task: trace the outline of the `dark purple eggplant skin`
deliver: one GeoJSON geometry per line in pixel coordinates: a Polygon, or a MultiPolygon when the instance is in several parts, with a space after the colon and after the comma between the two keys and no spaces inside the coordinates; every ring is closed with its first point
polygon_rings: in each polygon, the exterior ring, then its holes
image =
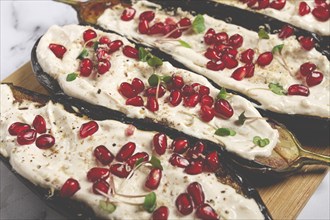
{"type": "MultiPolygon", "coordinates": [[[[12,171],[17,178],[50,206],[61,214],[66,218],[73,219],[98,219],[92,209],[87,206],[84,203],[72,200],[64,199],[59,196],[59,192],[55,192],[54,196],[49,198],[49,191],[39,186],[35,185],[17,173],[13,171],[8,159],[0,155],[1,161],[5,164],[8,169],[12,171]]],[[[243,173],[238,172],[234,167],[231,161],[225,153],[221,152],[218,154],[220,163],[220,167],[216,173],[220,181],[227,182],[228,180],[237,191],[243,193],[248,198],[254,199],[257,203],[261,212],[266,220],[270,220],[272,218],[267,208],[263,202],[257,190],[253,188],[247,178],[243,177],[243,173]]],[[[63,97],[53,96],[49,97],[23,88],[10,85],[13,92],[19,93],[19,96],[31,101],[35,101],[44,104],[51,100],[51,101],[59,103],[63,105],[67,111],[76,114],[73,110],[72,105],[76,103],[71,100],[61,98],[63,97]]],[[[206,143],[207,151],[218,150],[219,152],[219,147],[208,143],[206,143]]],[[[182,134],[175,133],[171,134],[165,133],[172,138],[182,137],[182,134]]],[[[199,141],[195,138],[189,138],[190,144],[199,141]]],[[[85,114],[90,118],[96,120],[92,115],[85,114]]]]}

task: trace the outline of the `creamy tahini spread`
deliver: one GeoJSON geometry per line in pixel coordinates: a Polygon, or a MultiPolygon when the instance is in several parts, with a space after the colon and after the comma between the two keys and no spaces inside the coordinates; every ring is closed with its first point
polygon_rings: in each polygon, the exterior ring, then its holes
{"type": "MultiPolygon", "coordinates": [[[[284,44],[282,51],[282,56],[275,54],[273,60],[270,65],[263,67],[256,65],[254,76],[250,78],[246,78],[240,81],[236,80],[230,77],[234,70],[225,69],[221,71],[213,71],[206,68],[206,64],[209,60],[203,55],[208,47],[203,41],[204,33],[198,34],[191,32],[184,32],[180,39],[188,43],[192,48],[182,47],[176,38],[171,40],[165,39],[158,35],[141,35],[137,29],[139,13],[148,10],[156,10],[156,20],[164,21],[168,17],[176,18],[177,22],[182,17],[195,18],[189,13],[178,10],[176,16],[171,15],[164,12],[159,5],[144,1],[140,1],[132,6],[136,9],[136,15],[133,20],[126,22],[120,19],[123,8],[119,6],[111,9],[107,9],[104,13],[98,20],[97,24],[108,30],[112,30],[140,43],[156,47],[172,56],[190,69],[210,79],[219,85],[241,92],[261,103],[260,107],[269,110],[276,112],[290,114],[298,114],[316,116],[326,118],[330,118],[330,96],[329,75],[330,73],[329,62],[326,57],[314,49],[307,51],[302,48],[294,36],[288,38],[284,40],[279,39],[276,35],[269,35],[271,39],[259,39],[258,34],[238,26],[226,23],[208,16],[204,15],[206,30],[213,28],[217,32],[227,32],[229,36],[239,33],[244,39],[243,44],[238,50],[239,53],[249,48],[255,50],[254,60],[256,60],[261,53],[272,51],[273,47],[277,45],[284,44]],[[324,74],[324,78],[321,84],[309,88],[311,94],[307,97],[294,95],[288,96],[278,95],[270,91],[268,87],[268,83],[278,83],[283,86],[286,91],[290,85],[297,84],[304,84],[304,79],[299,79],[299,71],[300,65],[306,62],[311,62],[315,64],[318,70],[324,74]],[[147,7],[153,5],[152,9],[147,7]]],[[[245,65],[239,61],[238,67],[245,65]]]]}
{"type": "MultiPolygon", "coordinates": [[[[268,123],[263,119],[251,120],[247,121],[243,126],[237,126],[235,122],[244,110],[247,117],[261,117],[259,113],[248,100],[236,95],[230,95],[228,99],[234,110],[234,114],[231,118],[227,120],[216,117],[211,121],[207,123],[200,120],[198,115],[200,109],[199,105],[193,108],[185,108],[182,103],[179,106],[171,107],[167,100],[169,93],[168,91],[163,97],[158,99],[159,106],[159,110],[153,113],[144,107],[137,107],[125,105],[126,98],[121,95],[118,89],[122,82],[131,82],[134,77],[141,79],[147,87],[149,76],[155,73],[161,75],[170,75],[177,74],[182,76],[185,83],[189,85],[195,81],[210,88],[210,96],[215,97],[219,92],[205,78],[194,73],[173,67],[170,63],[164,61],[163,65],[155,70],[145,62],[141,62],[123,55],[122,50],[112,53],[110,58],[111,66],[110,71],[102,75],[93,74],[89,77],[79,77],[73,81],[69,82],[65,79],[69,73],[78,71],[79,60],[77,58],[83,48],[82,38],[83,32],[91,27],[73,25],[63,27],[53,26],[48,31],[40,40],[37,50],[38,61],[45,72],[56,78],[64,92],[69,95],[89,102],[95,104],[108,107],[115,110],[118,110],[133,118],[150,118],[155,121],[165,123],[174,128],[185,133],[202,139],[206,139],[225,146],[227,150],[234,152],[242,157],[253,160],[256,156],[270,156],[272,150],[278,142],[278,134],[277,130],[272,129],[268,123]],[[55,57],[53,53],[48,47],[50,43],[57,43],[65,46],[67,50],[62,60],[55,57]],[[235,136],[222,137],[214,134],[217,128],[227,128],[232,129],[237,132],[235,136]],[[254,136],[259,136],[270,140],[269,144],[263,148],[256,146],[253,142],[254,136]]],[[[125,45],[131,45],[126,39],[114,34],[109,34],[97,31],[99,36],[107,35],[112,41],[119,39],[123,41],[125,45]]]]}
{"type": "MultiPolygon", "coordinates": [[[[269,8],[257,10],[254,10],[247,6],[247,4],[239,1],[240,0],[213,0],[213,1],[247,10],[252,10],[252,11],[267,15],[296,26],[309,31],[314,32],[323,36],[330,36],[330,20],[324,21],[319,21],[313,16],[311,12],[303,16],[299,16],[299,3],[302,1],[291,1],[287,0],[285,5],[283,9],[279,10],[274,9],[269,7],[269,8]]],[[[312,10],[315,6],[314,0],[308,0],[304,2],[306,2],[312,10]]]]}
{"type": "MultiPolygon", "coordinates": [[[[74,194],[73,199],[80,201],[89,205],[99,217],[110,219],[150,219],[151,214],[145,211],[139,206],[130,205],[120,202],[116,202],[116,209],[111,215],[99,208],[99,201],[105,201],[105,197],[92,193],[92,183],[87,181],[86,174],[92,167],[100,167],[93,155],[93,149],[99,145],[104,145],[115,155],[127,141],[135,142],[137,147],[135,153],[144,151],[152,156],[152,139],[155,133],[136,130],[130,138],[125,135],[125,129],[129,126],[113,120],[97,121],[99,129],[94,135],[81,140],[79,134],[79,129],[83,123],[89,122],[87,118],[81,118],[65,111],[62,105],[49,102],[41,108],[38,103],[27,101],[20,103],[16,102],[11,90],[7,85],[1,85],[0,153],[5,157],[8,157],[14,170],[36,185],[46,188],[59,190],[68,178],[73,178],[79,181],[81,189],[74,194]],[[8,129],[11,124],[18,121],[24,123],[31,124],[36,115],[40,115],[45,118],[47,126],[47,132],[55,137],[56,142],[54,146],[46,150],[41,150],[33,144],[21,146],[16,142],[16,137],[9,134],[8,129]]],[[[224,219],[264,219],[255,200],[246,198],[236,192],[233,188],[218,181],[214,174],[208,173],[202,173],[198,175],[188,175],[184,173],[182,168],[174,167],[167,161],[172,153],[168,149],[165,154],[157,157],[161,160],[163,168],[163,176],[158,189],[154,191],[157,196],[157,207],[165,205],[169,208],[169,219],[196,219],[194,213],[183,217],[177,210],[174,202],[178,195],[184,192],[189,184],[196,181],[202,185],[205,195],[205,199],[216,211],[218,215],[224,219]]],[[[142,167],[136,170],[132,178],[127,180],[121,187],[124,179],[114,177],[115,185],[118,193],[129,195],[143,195],[150,192],[143,187],[150,168],[142,167]]],[[[115,198],[130,202],[143,203],[143,198],[137,199],[132,199],[115,196],[115,198]]]]}

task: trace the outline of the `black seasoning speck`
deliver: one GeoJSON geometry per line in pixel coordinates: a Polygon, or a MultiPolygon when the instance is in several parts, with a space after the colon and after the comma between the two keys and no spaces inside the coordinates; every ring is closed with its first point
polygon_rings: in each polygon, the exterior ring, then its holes
{"type": "Polygon", "coordinates": [[[222,191],[221,192],[221,193],[225,193],[227,191],[224,190],[222,191]]]}
{"type": "Polygon", "coordinates": [[[101,93],[101,89],[98,89],[97,94],[100,94],[101,93]]]}
{"type": "Polygon", "coordinates": [[[113,143],[112,146],[115,147],[116,145],[116,143],[113,143]]]}

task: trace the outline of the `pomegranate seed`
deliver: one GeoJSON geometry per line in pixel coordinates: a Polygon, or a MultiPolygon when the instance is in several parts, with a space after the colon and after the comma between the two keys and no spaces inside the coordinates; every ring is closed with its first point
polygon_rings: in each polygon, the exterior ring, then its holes
{"type": "Polygon", "coordinates": [[[161,22],[158,22],[156,23],[152,26],[149,28],[149,30],[148,34],[151,35],[158,34],[162,34],[164,31],[165,24],[161,22]]]}
{"type": "Polygon", "coordinates": [[[168,36],[171,38],[177,38],[181,37],[182,33],[182,30],[178,29],[178,28],[176,25],[173,29],[173,27],[170,28],[173,32],[168,36]],[[176,30],[174,31],[172,30],[176,30]]]}
{"type": "Polygon", "coordinates": [[[288,89],[288,95],[294,95],[307,96],[309,95],[309,91],[308,87],[307,87],[303,85],[297,84],[293,84],[295,85],[291,85],[288,89]]]}
{"type": "Polygon", "coordinates": [[[189,96],[196,93],[192,86],[188,85],[184,85],[184,87],[182,89],[182,94],[185,96],[189,96]]]}
{"type": "Polygon", "coordinates": [[[99,127],[97,123],[98,122],[93,121],[89,121],[89,122],[82,124],[82,125],[79,132],[81,138],[85,138],[92,135],[98,131],[99,127]]]}
{"type": "Polygon", "coordinates": [[[132,98],[136,96],[137,94],[137,93],[134,89],[132,85],[126,82],[125,82],[121,83],[121,84],[119,88],[119,92],[125,97],[128,98],[132,98]]]}
{"type": "Polygon", "coordinates": [[[232,55],[228,54],[225,54],[222,56],[222,60],[225,65],[226,68],[231,69],[232,69],[238,66],[238,62],[232,55]]]}
{"type": "Polygon", "coordinates": [[[209,61],[206,66],[208,70],[209,69],[215,71],[223,70],[225,67],[225,63],[220,60],[216,61],[209,61]]]}
{"type": "Polygon", "coordinates": [[[144,84],[140,79],[136,78],[133,79],[131,85],[132,83],[133,89],[137,92],[135,93],[139,93],[141,92],[145,89],[145,85],[144,84]]]}
{"type": "Polygon", "coordinates": [[[163,35],[166,35],[172,31],[177,28],[176,24],[166,24],[164,27],[163,31],[163,35]]]}
{"type": "Polygon", "coordinates": [[[165,206],[161,206],[153,212],[152,216],[152,220],[168,220],[169,213],[169,209],[165,206]]]}
{"type": "MultiPolygon", "coordinates": [[[[145,93],[147,97],[148,96],[156,96],[157,90],[157,87],[151,87],[147,89],[145,93]]],[[[166,92],[166,90],[164,86],[162,85],[161,84],[158,88],[159,88],[158,91],[158,96],[159,98],[163,97],[166,92]]]]}
{"type": "Polygon", "coordinates": [[[184,171],[188,174],[192,175],[196,175],[202,173],[203,169],[203,160],[199,159],[191,161],[189,165],[186,167],[184,171]]]}
{"type": "Polygon", "coordinates": [[[199,95],[203,96],[204,95],[209,95],[210,94],[210,90],[207,86],[201,85],[199,88],[199,95]]]}
{"type": "Polygon", "coordinates": [[[139,22],[138,29],[141,34],[148,34],[149,29],[149,25],[147,20],[142,20],[139,22]]]}
{"type": "Polygon", "coordinates": [[[87,177],[88,181],[93,182],[95,182],[99,180],[105,180],[109,177],[110,173],[109,169],[105,168],[95,167],[93,168],[91,168],[87,173],[87,177]]]}
{"type": "Polygon", "coordinates": [[[247,71],[246,67],[242,66],[244,67],[240,67],[235,70],[232,74],[231,77],[235,79],[236,80],[240,81],[241,80],[246,76],[247,72],[247,71]]]}
{"type": "Polygon", "coordinates": [[[213,108],[209,106],[205,105],[203,105],[202,107],[201,105],[200,116],[202,120],[202,121],[207,122],[211,121],[214,117],[215,116],[215,112],[213,108]]]}
{"type": "Polygon", "coordinates": [[[24,130],[17,134],[17,141],[19,145],[27,145],[31,144],[35,141],[36,137],[36,133],[37,134],[35,130],[33,129],[26,129],[28,130],[24,130]]]}
{"type": "Polygon", "coordinates": [[[180,104],[182,100],[182,95],[180,91],[178,90],[173,90],[170,95],[170,96],[169,100],[172,106],[176,106],[180,104]]]}
{"type": "Polygon", "coordinates": [[[101,60],[99,61],[97,69],[99,74],[103,74],[109,71],[109,70],[111,66],[111,65],[110,61],[103,59],[105,60],[101,60]]]}
{"type": "Polygon", "coordinates": [[[184,85],[184,81],[182,77],[178,75],[173,75],[172,78],[172,83],[174,88],[177,89],[181,89],[184,85]]]}
{"type": "Polygon", "coordinates": [[[205,204],[200,205],[197,209],[196,212],[196,216],[201,219],[216,220],[218,219],[218,216],[214,209],[209,205],[204,203],[205,204]]]}
{"type": "Polygon", "coordinates": [[[303,37],[303,36],[299,38],[299,41],[301,45],[304,49],[309,51],[310,50],[314,48],[314,39],[311,37],[303,37]]]}
{"type": "Polygon", "coordinates": [[[99,39],[99,43],[102,44],[109,44],[111,42],[109,38],[107,36],[103,36],[99,39]]]}
{"type": "Polygon", "coordinates": [[[121,16],[121,20],[125,21],[129,21],[133,19],[135,15],[136,11],[134,8],[130,7],[127,8],[123,11],[121,16]]]}
{"type": "Polygon", "coordinates": [[[206,165],[208,171],[211,172],[215,172],[219,167],[219,160],[218,153],[215,151],[210,152],[207,156],[206,156],[204,164],[206,165]]]}
{"type": "Polygon", "coordinates": [[[141,96],[137,96],[132,98],[127,99],[125,104],[128,105],[139,107],[139,106],[143,106],[144,104],[144,102],[141,96]]]}
{"type": "Polygon", "coordinates": [[[136,144],[132,142],[129,142],[127,143],[123,146],[122,147],[119,151],[116,156],[116,160],[121,162],[126,160],[133,155],[134,152],[136,148],[136,144]]]}
{"type": "Polygon", "coordinates": [[[205,105],[211,107],[212,107],[212,106],[214,102],[214,100],[211,96],[207,95],[203,95],[201,98],[200,103],[202,106],[205,105]]]}
{"type": "Polygon", "coordinates": [[[102,194],[98,191],[104,192],[103,193],[107,194],[109,190],[109,183],[107,183],[107,182],[103,180],[99,180],[99,181],[94,182],[93,187],[92,186],[94,194],[102,194]]]}
{"type": "Polygon", "coordinates": [[[149,96],[147,99],[147,103],[146,108],[152,112],[158,111],[159,107],[159,106],[158,102],[156,98],[152,96],[149,96]]]}
{"type": "Polygon", "coordinates": [[[281,29],[278,35],[279,38],[284,39],[285,39],[293,35],[294,34],[294,30],[293,27],[292,27],[288,25],[284,25],[281,29]]]}
{"type": "MultiPolygon", "coordinates": [[[[97,37],[97,35],[95,31],[91,29],[87,29],[89,30],[84,31],[83,36],[84,41],[87,42],[93,39],[97,37]]],[[[93,42],[90,42],[86,44],[88,45],[86,46],[90,46],[89,47],[93,45],[93,42]]]]}
{"type": "Polygon", "coordinates": [[[110,166],[110,172],[114,175],[120,178],[125,178],[129,175],[130,171],[127,170],[126,165],[127,164],[114,164],[110,166]]]}
{"type": "Polygon", "coordinates": [[[104,165],[107,165],[111,163],[114,159],[114,155],[103,145],[98,145],[94,150],[94,155],[97,159],[100,162],[104,165]]]}
{"type": "Polygon", "coordinates": [[[184,97],[184,100],[183,105],[186,107],[194,107],[198,104],[199,100],[200,99],[199,94],[192,94],[192,95],[184,97]]]}
{"type": "Polygon", "coordinates": [[[196,159],[200,157],[203,153],[205,148],[205,146],[202,142],[198,141],[199,142],[196,142],[194,146],[188,150],[186,156],[191,159],[196,159]]]}
{"type": "Polygon", "coordinates": [[[248,7],[252,8],[257,2],[257,0],[249,0],[247,4],[248,7]]]}
{"type": "Polygon", "coordinates": [[[229,45],[233,47],[234,48],[238,48],[242,46],[243,42],[243,38],[242,36],[238,34],[236,34],[232,35],[229,39],[229,45]]]}
{"type": "Polygon", "coordinates": [[[109,49],[109,53],[112,53],[118,50],[119,50],[119,49],[123,44],[124,43],[120,40],[116,40],[111,42],[108,44],[109,49]]]}
{"type": "Polygon", "coordinates": [[[216,32],[215,31],[213,28],[211,28],[205,33],[204,38],[204,42],[208,45],[210,45],[214,43],[215,41],[214,36],[216,32]]]}
{"type": "Polygon", "coordinates": [[[92,60],[88,59],[89,58],[85,58],[81,60],[80,67],[80,75],[86,77],[90,76],[91,73],[93,68],[93,64],[92,60]]]}
{"type": "Polygon", "coordinates": [[[300,2],[299,4],[299,8],[298,12],[299,10],[299,15],[302,16],[306,15],[306,14],[310,13],[310,8],[309,6],[306,2],[302,1],[304,2],[300,2]]]}
{"type": "Polygon", "coordinates": [[[287,0],[274,0],[270,3],[269,7],[279,10],[283,9],[285,7],[286,1],[287,0]]]}
{"type": "Polygon", "coordinates": [[[187,191],[188,193],[191,197],[195,207],[197,207],[204,203],[205,197],[202,187],[198,182],[194,182],[190,184],[189,184],[187,188],[187,191]]]}
{"type": "Polygon", "coordinates": [[[250,63],[252,64],[247,64],[244,66],[246,69],[246,73],[245,77],[248,78],[252,77],[254,75],[255,65],[256,64],[250,63]]]}
{"type": "Polygon", "coordinates": [[[236,49],[229,47],[225,48],[224,48],[222,52],[224,53],[222,54],[229,54],[233,56],[235,58],[237,57],[235,56],[239,53],[238,52],[236,49]]]}
{"type": "Polygon", "coordinates": [[[189,18],[186,17],[181,19],[180,20],[178,23],[179,26],[181,27],[185,27],[184,29],[180,29],[183,31],[188,30],[191,25],[191,22],[189,18]]]}
{"type": "Polygon", "coordinates": [[[53,146],[54,146],[55,142],[55,138],[51,135],[47,134],[44,134],[40,136],[36,139],[36,146],[41,149],[47,149],[53,146]]]}
{"type": "Polygon", "coordinates": [[[231,117],[233,117],[232,116],[234,112],[230,104],[227,100],[223,99],[218,99],[215,103],[214,108],[217,116],[227,119],[231,117]]]}
{"type": "Polygon", "coordinates": [[[220,44],[222,44],[227,45],[229,42],[229,37],[227,33],[225,32],[219,32],[221,33],[217,33],[214,35],[214,39],[215,43],[220,44]]]}
{"type": "Polygon", "coordinates": [[[205,57],[211,60],[220,60],[220,58],[221,58],[218,54],[214,49],[208,48],[206,52],[204,54],[205,57]]]}
{"type": "Polygon", "coordinates": [[[140,14],[139,19],[141,20],[145,20],[149,22],[153,20],[155,17],[155,13],[152,11],[144,11],[144,12],[140,14]]]}
{"type": "Polygon", "coordinates": [[[137,153],[136,153],[127,159],[126,163],[131,167],[133,167],[138,160],[142,158],[144,159],[142,160],[146,162],[149,160],[149,156],[148,153],[144,152],[139,152],[137,153]]]}
{"type": "Polygon", "coordinates": [[[64,198],[68,198],[73,196],[79,189],[80,191],[80,186],[78,181],[72,178],[70,178],[66,180],[66,181],[62,186],[60,190],[60,196],[64,198]]]}
{"type": "Polygon", "coordinates": [[[177,209],[180,213],[184,215],[188,215],[188,214],[192,213],[193,209],[192,199],[188,193],[181,193],[177,198],[175,202],[177,209]]]}
{"type": "Polygon", "coordinates": [[[269,0],[258,0],[258,5],[257,9],[264,9],[268,7],[269,5],[269,0]]]}
{"type": "Polygon", "coordinates": [[[174,139],[171,145],[171,147],[175,153],[183,154],[188,148],[189,147],[189,143],[187,139],[182,137],[181,137],[174,139]]]}
{"type": "Polygon", "coordinates": [[[24,123],[18,122],[14,122],[16,123],[11,124],[9,128],[8,129],[9,134],[13,136],[15,136],[19,133],[26,130],[30,129],[30,125],[24,123]]]}
{"type": "Polygon", "coordinates": [[[268,65],[272,62],[273,58],[273,54],[270,52],[263,52],[265,53],[260,54],[256,62],[257,62],[258,65],[264,67],[262,66],[266,66],[268,65]]]}
{"type": "Polygon", "coordinates": [[[311,73],[312,74],[307,75],[306,80],[307,85],[310,87],[317,85],[321,83],[323,79],[323,74],[321,72],[315,71],[311,73]]]}
{"type": "Polygon", "coordinates": [[[249,64],[253,62],[253,58],[255,53],[253,49],[249,49],[245,50],[245,51],[241,53],[240,60],[240,61],[244,63],[249,64]]]}
{"type": "Polygon", "coordinates": [[[310,74],[316,69],[316,65],[313,63],[307,62],[303,64],[300,67],[300,72],[302,76],[306,76],[310,74]]]}
{"type": "Polygon", "coordinates": [[[329,8],[319,6],[315,8],[312,11],[312,13],[316,19],[323,22],[328,20],[330,16],[329,9],[329,8]]]}
{"type": "Polygon", "coordinates": [[[98,61],[106,60],[110,58],[110,56],[107,52],[106,50],[99,48],[98,48],[96,52],[96,56],[98,61]]]}
{"type": "Polygon", "coordinates": [[[162,170],[158,168],[153,168],[150,172],[147,177],[147,179],[145,183],[145,187],[149,188],[147,189],[155,190],[157,189],[160,183],[162,176],[162,170]]]}
{"type": "Polygon", "coordinates": [[[232,47],[224,44],[216,44],[212,46],[214,47],[213,48],[218,54],[220,56],[226,52],[225,49],[229,48],[233,48],[232,47]]]}
{"type": "Polygon", "coordinates": [[[167,146],[167,136],[165,134],[161,133],[158,133],[154,135],[153,140],[153,145],[154,149],[158,155],[163,155],[165,153],[167,146]]]}
{"type": "Polygon", "coordinates": [[[44,118],[40,115],[39,115],[35,116],[35,117],[32,124],[35,129],[37,133],[41,134],[46,132],[46,122],[44,118]]]}
{"type": "Polygon", "coordinates": [[[124,55],[130,58],[139,59],[139,53],[137,49],[130,46],[124,46],[123,51],[124,55]]]}
{"type": "Polygon", "coordinates": [[[169,160],[170,164],[177,167],[184,168],[188,166],[189,165],[189,161],[185,158],[178,154],[174,153],[175,154],[172,154],[169,160]]]}
{"type": "Polygon", "coordinates": [[[67,50],[64,46],[57,44],[49,44],[49,48],[54,54],[57,58],[62,59],[64,55],[67,50]]]}

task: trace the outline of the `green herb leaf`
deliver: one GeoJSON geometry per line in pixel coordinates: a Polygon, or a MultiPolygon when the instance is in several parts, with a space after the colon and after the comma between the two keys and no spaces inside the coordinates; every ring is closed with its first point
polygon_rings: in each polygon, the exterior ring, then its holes
{"type": "Polygon", "coordinates": [[[258,144],[261,139],[261,137],[259,136],[255,136],[253,139],[253,143],[256,145],[258,145],[258,144]]]}
{"type": "Polygon", "coordinates": [[[241,125],[243,125],[245,122],[247,118],[245,115],[245,111],[243,111],[239,116],[238,121],[237,119],[236,124],[241,125]]]}
{"type": "Polygon", "coordinates": [[[181,45],[182,46],[187,48],[191,48],[191,46],[186,42],[182,40],[178,40],[178,41],[181,45]]]}
{"type": "Polygon", "coordinates": [[[261,137],[257,136],[256,135],[253,139],[253,143],[258,146],[260,147],[264,147],[270,143],[269,139],[267,138],[262,139],[261,137]]]}
{"type": "Polygon", "coordinates": [[[265,30],[264,28],[260,28],[258,33],[259,39],[269,39],[270,38],[268,34],[265,30]]]}
{"type": "Polygon", "coordinates": [[[276,83],[269,83],[268,87],[269,87],[270,90],[274,93],[278,95],[286,95],[286,91],[284,90],[283,86],[282,86],[278,83],[274,84],[276,83]]]}
{"type": "Polygon", "coordinates": [[[198,34],[199,33],[201,33],[205,31],[205,23],[203,15],[199,14],[195,17],[195,18],[192,24],[193,31],[198,34]]]}
{"type": "Polygon", "coordinates": [[[159,58],[155,56],[153,56],[148,59],[147,60],[148,65],[152,67],[157,67],[162,65],[163,63],[163,61],[159,58]]]}
{"type": "Polygon", "coordinates": [[[156,206],[156,194],[153,192],[152,192],[145,196],[145,197],[143,205],[143,208],[150,213],[151,213],[155,210],[156,206]]]}
{"type": "Polygon", "coordinates": [[[89,54],[87,49],[85,48],[84,48],[77,58],[78,59],[82,60],[83,59],[89,55],[87,54],[89,54]]]}
{"type": "Polygon", "coordinates": [[[228,94],[226,91],[227,90],[223,87],[222,87],[217,96],[217,99],[226,99],[228,94]]]}
{"type": "Polygon", "coordinates": [[[236,134],[237,133],[233,130],[228,128],[220,128],[216,130],[215,133],[216,135],[221,136],[235,136],[236,134]]]}
{"type": "Polygon", "coordinates": [[[154,156],[153,155],[149,161],[150,164],[155,168],[159,168],[159,169],[163,170],[163,168],[160,161],[157,157],[154,156]]]}
{"type": "Polygon", "coordinates": [[[157,86],[160,80],[161,80],[160,76],[156,75],[157,74],[153,74],[148,78],[148,82],[150,86],[157,86]]]}
{"type": "Polygon", "coordinates": [[[144,48],[143,47],[139,47],[139,60],[145,62],[146,62],[149,57],[150,59],[150,55],[151,55],[149,51],[148,51],[144,48]]]}
{"type": "Polygon", "coordinates": [[[98,48],[99,44],[100,43],[96,41],[95,43],[94,41],[93,48],[95,52],[98,48]]]}
{"type": "Polygon", "coordinates": [[[166,83],[170,83],[172,81],[172,77],[170,76],[166,76],[168,75],[164,76],[161,76],[161,80],[166,83]]]}
{"type": "Polygon", "coordinates": [[[274,46],[271,52],[274,54],[277,52],[280,54],[281,54],[281,52],[284,46],[284,44],[282,44],[274,46]]]}
{"type": "Polygon", "coordinates": [[[99,208],[107,213],[111,214],[112,213],[116,210],[116,206],[113,203],[101,200],[100,202],[99,200],[99,208]]]}
{"type": "Polygon", "coordinates": [[[73,81],[77,78],[78,74],[76,73],[71,73],[67,75],[66,80],[66,81],[71,82],[69,81],[73,81]]]}

